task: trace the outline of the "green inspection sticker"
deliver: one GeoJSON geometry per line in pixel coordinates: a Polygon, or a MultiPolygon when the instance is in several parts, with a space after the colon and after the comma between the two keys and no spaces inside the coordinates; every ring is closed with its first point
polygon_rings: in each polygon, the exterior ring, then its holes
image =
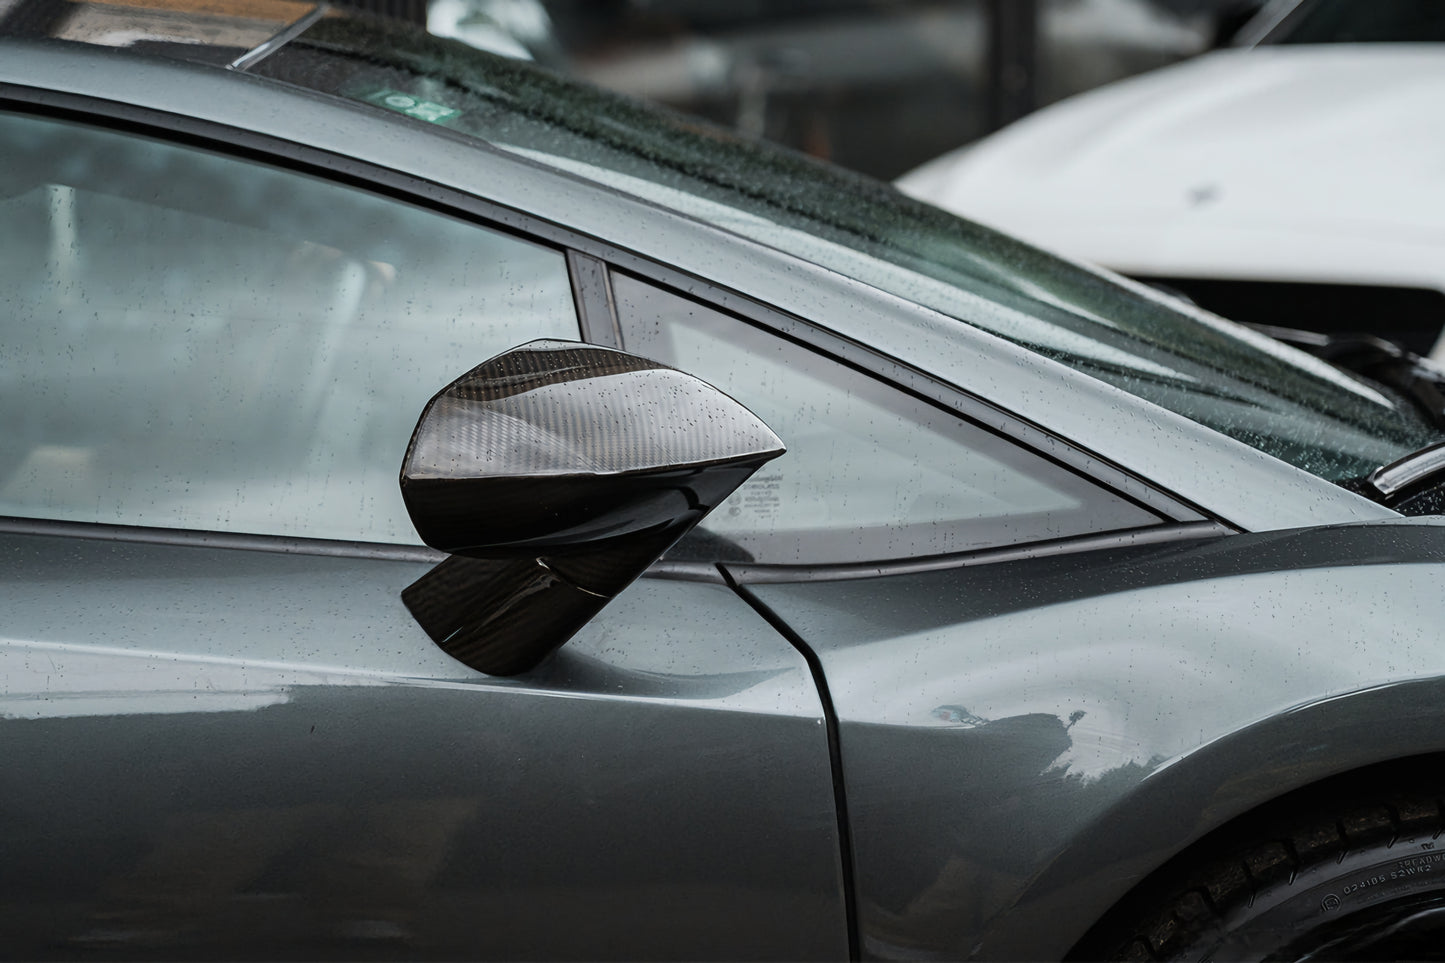
{"type": "Polygon", "coordinates": [[[429,123],[443,123],[459,115],[461,111],[438,103],[426,100],[396,90],[384,89],[362,96],[365,101],[429,123]]]}

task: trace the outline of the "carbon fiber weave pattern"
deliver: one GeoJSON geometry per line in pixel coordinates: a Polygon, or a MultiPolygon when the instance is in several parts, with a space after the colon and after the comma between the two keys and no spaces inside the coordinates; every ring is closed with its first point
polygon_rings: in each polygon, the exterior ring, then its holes
{"type": "Polygon", "coordinates": [[[405,474],[415,479],[472,478],[478,475],[607,474],[701,465],[784,450],[779,438],[741,405],[719,405],[717,389],[675,369],[606,348],[556,341],[535,341],[476,366],[431,401],[407,454],[405,474]]]}

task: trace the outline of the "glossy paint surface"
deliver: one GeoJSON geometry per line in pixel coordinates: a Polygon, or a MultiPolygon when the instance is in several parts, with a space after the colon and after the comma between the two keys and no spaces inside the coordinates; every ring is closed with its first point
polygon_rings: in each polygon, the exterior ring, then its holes
{"type": "Polygon", "coordinates": [[[556,958],[839,957],[847,953],[836,820],[822,710],[802,658],[732,592],[719,585],[643,580],[624,593],[564,650],[522,680],[489,679],[442,654],[410,619],[398,595],[426,564],[14,535],[0,536],[0,609],[6,613],[0,656],[0,769],[6,819],[0,823],[0,917],[9,955],[21,957],[243,958],[556,958]]]}
{"type": "MultiPolygon", "coordinates": [[[[853,867],[865,957],[1057,958],[1135,882],[1206,831],[1291,787],[1386,757],[1440,750],[1442,528],[1428,522],[1291,531],[1292,527],[1395,518],[1377,505],[951,318],[668,211],[407,121],[248,77],[106,51],[85,53],[0,44],[0,91],[25,101],[45,87],[148,109],[162,126],[188,114],[279,138],[260,151],[315,146],[355,178],[405,171],[387,190],[466,211],[469,195],[499,206],[477,217],[563,245],[770,325],[785,311],[801,344],[810,326],[872,351],[873,362],[934,377],[973,418],[1010,438],[1025,424],[1043,455],[1096,457],[1125,476],[1122,494],[1162,493],[1255,534],[1084,552],[866,579],[744,585],[776,615],[776,629],[721,583],[644,580],[629,587],[549,661],[517,679],[486,678],[440,653],[399,598],[429,563],[152,544],[98,537],[0,536],[0,772],[4,772],[0,917],[15,956],[241,957],[841,957],[849,954],[844,860],[853,867]],[[843,781],[833,779],[824,699],[784,630],[812,646],[836,708],[843,781]],[[843,789],[851,833],[838,835],[843,789]],[[378,165],[360,175],[345,156],[378,165]]],[[[958,315],[991,310],[987,300],[959,296],[958,315]]]]}
{"type": "Polygon", "coordinates": [[[1299,785],[1378,759],[1445,749],[1445,731],[1434,724],[1445,666],[1438,627],[1445,619],[1445,525],[1432,521],[1250,535],[871,579],[748,587],[818,652],[836,706],[856,865],[862,950],[868,958],[1056,959],[1132,885],[1189,841],[1249,808],[1299,785]]]}

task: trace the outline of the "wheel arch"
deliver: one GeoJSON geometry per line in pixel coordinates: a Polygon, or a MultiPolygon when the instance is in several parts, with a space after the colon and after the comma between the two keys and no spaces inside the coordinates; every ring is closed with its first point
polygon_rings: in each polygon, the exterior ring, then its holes
{"type": "Polygon", "coordinates": [[[1445,785],[1445,726],[1440,726],[1441,706],[1445,704],[1445,676],[1379,685],[1321,699],[1274,714],[1161,765],[1095,817],[1021,893],[1009,910],[997,916],[971,954],[975,958],[1089,958],[1093,942],[1163,878],[1201,853],[1284,812],[1307,808],[1328,797],[1376,791],[1381,795],[1404,790],[1433,767],[1445,785]]]}

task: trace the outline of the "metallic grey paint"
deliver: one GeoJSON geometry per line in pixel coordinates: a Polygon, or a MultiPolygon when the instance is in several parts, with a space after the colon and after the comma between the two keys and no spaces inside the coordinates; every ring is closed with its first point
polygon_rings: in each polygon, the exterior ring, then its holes
{"type": "Polygon", "coordinates": [[[837,712],[855,855],[862,945],[867,958],[1056,959],[1141,878],[1199,836],[1270,798],[1330,775],[1386,758],[1445,750],[1445,728],[1432,724],[1445,686],[1445,649],[1438,644],[1445,617],[1445,524],[1436,519],[1217,537],[1173,546],[1146,546],[857,581],[753,585],[745,587],[818,652],[837,712]],[[1374,606],[1340,606],[1340,598],[1379,600],[1374,606]],[[1404,722],[1381,735],[1381,720],[1404,722]]]}
{"type": "Polygon", "coordinates": [[[352,958],[377,955],[440,958],[839,957],[848,954],[836,818],[822,708],[802,657],[726,587],[647,579],[625,591],[548,664],[521,679],[490,679],[445,656],[412,621],[398,595],[426,564],[0,534],[0,689],[0,746],[4,746],[0,925],[7,957],[68,957],[94,952],[150,957],[352,958]]]}
{"type": "MultiPolygon", "coordinates": [[[[398,596],[429,564],[363,550],[299,555],[293,543],[170,534],[147,543],[100,526],[41,536],[0,525],[0,746],[4,746],[0,926],[13,956],[283,956],[841,957],[848,953],[848,876],[853,871],[863,955],[988,959],[1058,957],[1133,884],[1207,831],[1293,787],[1385,759],[1444,750],[1445,651],[1439,646],[1445,524],[1411,520],[1098,382],[934,313],[775,251],[433,128],[251,77],[122,54],[0,42],[0,96],[10,104],[54,101],[182,128],[194,117],[278,140],[265,146],[358,179],[398,172],[386,188],[558,242],[803,338],[822,338],[940,382],[949,404],[1190,524],[1182,541],[1104,547],[846,580],[705,582],[684,568],[633,584],[553,659],[520,679],[489,679],[444,656],[412,621],[398,596]],[[836,709],[842,781],[834,779],[825,709],[836,709]],[[846,789],[851,841],[838,838],[837,790],[846,789]]],[[[593,262],[581,296],[600,328],[608,319],[601,262],[593,262]]]]}

